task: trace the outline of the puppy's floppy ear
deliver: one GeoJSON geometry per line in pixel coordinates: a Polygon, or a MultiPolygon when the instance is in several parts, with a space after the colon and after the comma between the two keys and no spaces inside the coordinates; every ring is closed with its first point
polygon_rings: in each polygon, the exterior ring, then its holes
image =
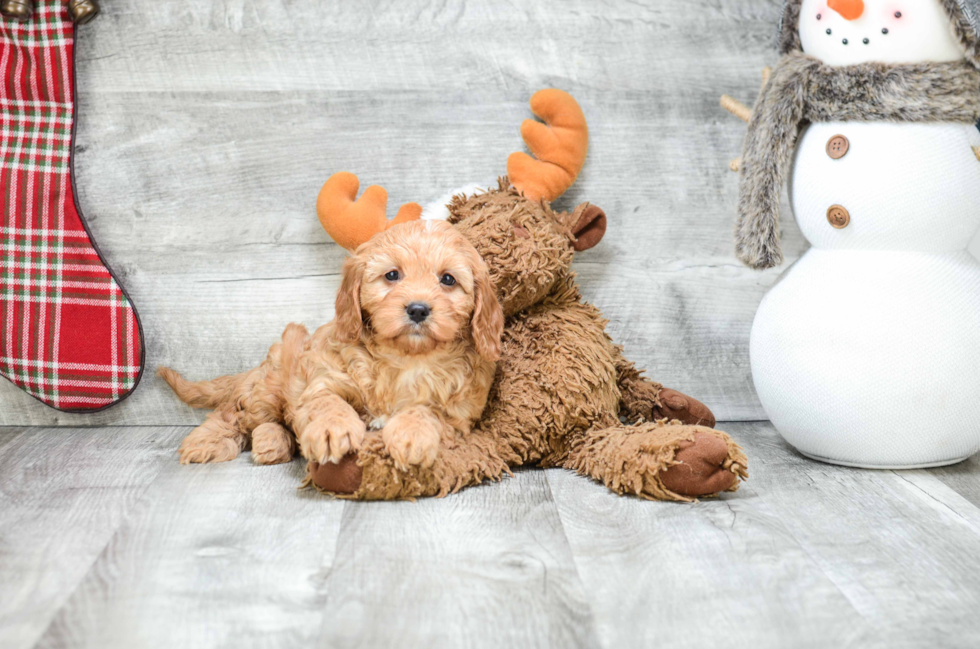
{"type": "Polygon", "coordinates": [[[472,334],[477,351],[485,359],[489,361],[497,361],[500,357],[502,349],[501,341],[504,325],[503,311],[496,294],[496,289],[490,278],[485,263],[477,256],[479,261],[474,266],[474,307],[471,324],[472,334]]]}
{"type": "Polygon", "coordinates": [[[342,283],[336,298],[335,307],[335,318],[336,334],[341,341],[350,343],[359,340],[363,324],[360,302],[360,288],[362,279],[363,265],[358,257],[354,256],[349,258],[344,262],[342,283]]]}

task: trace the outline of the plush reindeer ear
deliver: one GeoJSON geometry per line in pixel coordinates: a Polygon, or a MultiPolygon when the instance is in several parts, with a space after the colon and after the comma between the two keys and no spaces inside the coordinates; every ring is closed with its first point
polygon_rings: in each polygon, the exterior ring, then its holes
{"type": "Polygon", "coordinates": [[[474,277],[474,297],[475,303],[471,323],[472,334],[477,351],[487,361],[497,361],[500,357],[502,349],[502,336],[504,325],[503,311],[496,294],[496,289],[489,276],[488,270],[481,259],[475,270],[474,277]]]}
{"type": "Polygon", "coordinates": [[[417,203],[407,203],[401,207],[394,220],[388,221],[386,217],[387,193],[382,187],[374,185],[369,187],[360,198],[355,201],[359,187],[359,180],[353,173],[341,172],[333,175],[323,186],[317,200],[317,213],[322,226],[335,242],[348,250],[352,251],[378,233],[398,224],[419,219],[423,210],[417,203]]]}
{"type": "Polygon", "coordinates": [[[588,148],[588,128],[584,114],[574,98],[566,92],[555,89],[545,89],[533,94],[530,103],[531,111],[544,121],[524,120],[521,129],[522,137],[535,158],[521,152],[509,155],[507,166],[509,181],[527,198],[535,202],[542,200],[553,201],[563,194],[575,181],[584,164],[588,148]]]}
{"type": "Polygon", "coordinates": [[[344,263],[342,283],[336,298],[335,307],[335,327],[337,338],[343,342],[353,343],[359,340],[363,326],[360,302],[360,291],[363,269],[363,265],[357,256],[348,258],[344,263]]]}
{"type": "Polygon", "coordinates": [[[590,249],[598,244],[604,236],[607,226],[607,219],[603,210],[597,206],[585,203],[580,205],[573,211],[571,228],[574,236],[573,247],[578,252],[590,249]]]}

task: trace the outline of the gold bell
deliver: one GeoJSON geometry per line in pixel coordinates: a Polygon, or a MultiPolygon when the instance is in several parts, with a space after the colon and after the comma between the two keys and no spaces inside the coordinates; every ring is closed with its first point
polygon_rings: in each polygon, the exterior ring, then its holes
{"type": "Polygon", "coordinates": [[[0,13],[19,22],[25,22],[30,19],[34,11],[34,0],[3,0],[0,3],[0,13]]]}
{"type": "Polygon", "coordinates": [[[89,22],[99,13],[100,9],[97,0],[69,0],[68,5],[69,14],[72,20],[77,24],[83,25],[89,22]]]}

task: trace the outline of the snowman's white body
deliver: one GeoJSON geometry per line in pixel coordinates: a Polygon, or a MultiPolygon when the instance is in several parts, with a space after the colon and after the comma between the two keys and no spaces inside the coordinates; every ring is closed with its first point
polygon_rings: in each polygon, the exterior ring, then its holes
{"type": "MultiPolygon", "coordinates": [[[[753,378],[759,397],[773,424],[791,445],[810,457],[841,464],[882,468],[934,466],[957,462],[980,450],[980,264],[966,250],[980,226],[980,164],[971,147],[980,145],[980,131],[970,124],[834,122],[810,124],[799,140],[789,183],[790,199],[797,222],[812,248],[781,276],[759,307],[752,329],[750,351],[753,378]],[[829,223],[828,208],[843,205],[851,220],[839,230],[829,223]],[[847,153],[839,159],[828,154],[828,141],[841,134],[848,141],[847,153]]],[[[821,0],[804,0],[800,29],[804,50],[835,65],[848,63],[847,54],[878,60],[858,45],[862,35],[880,27],[879,17],[895,7],[871,2],[862,21],[846,21],[829,11],[821,0]],[[824,37],[825,27],[852,39],[847,49],[824,37]]],[[[936,35],[930,44],[920,35],[909,35],[926,60],[956,60],[956,47],[948,32],[936,35]]],[[[902,20],[939,11],[936,0],[914,0],[902,20]]],[[[880,57],[901,57],[902,48],[893,43],[880,57]]],[[[889,25],[896,36],[904,24],[889,25]]],[[[932,23],[942,25],[933,13],[932,23]]]]}
{"type": "Polygon", "coordinates": [[[753,326],[750,349],[754,382],[765,409],[776,428],[801,452],[819,459],[860,466],[907,467],[946,464],[971,456],[980,446],[980,264],[965,250],[980,225],[980,166],[970,147],[980,145],[980,130],[963,124],[824,123],[811,125],[800,139],[790,183],[791,201],[798,224],[813,247],[783,275],[761,304],[753,326]],[[852,219],[847,227],[836,230],[827,220],[827,209],[835,203],[846,207],[852,219]],[[826,154],[826,143],[837,134],[849,138],[849,152],[837,161],[826,154]]]}

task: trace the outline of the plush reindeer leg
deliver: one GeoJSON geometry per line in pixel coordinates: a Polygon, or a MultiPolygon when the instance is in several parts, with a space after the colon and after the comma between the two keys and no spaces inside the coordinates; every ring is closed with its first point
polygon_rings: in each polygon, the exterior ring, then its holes
{"type": "MultiPolygon", "coordinates": [[[[635,426],[615,426],[594,429],[578,434],[567,457],[560,465],[599,480],[618,493],[631,493],[650,499],[689,501],[699,497],[737,489],[739,479],[747,477],[747,461],[743,452],[725,433],[702,427],[651,422],[635,426]]],[[[429,468],[413,467],[406,471],[399,470],[387,452],[380,434],[369,434],[358,454],[349,454],[338,464],[309,462],[305,485],[312,485],[322,492],[359,500],[386,500],[444,496],[483,482],[499,480],[512,467],[524,463],[521,452],[496,435],[479,430],[442,443],[435,464],[429,468]]]]}
{"type": "Polygon", "coordinates": [[[618,425],[585,431],[575,438],[563,466],[600,481],[618,494],[632,494],[649,499],[681,501],[690,501],[697,497],[737,490],[740,478],[747,478],[747,460],[741,449],[725,433],[704,427],[651,422],[634,426],[618,425]]]}
{"type": "Polygon", "coordinates": [[[630,423],[638,421],[677,420],[690,425],[697,425],[713,428],[716,423],[715,417],[707,406],[695,399],[672,389],[666,388],[642,375],[631,362],[623,358],[622,347],[617,347],[616,360],[617,380],[621,395],[621,411],[630,423]]]}
{"type": "Polygon", "coordinates": [[[348,454],[339,464],[310,462],[304,485],[312,485],[321,491],[347,498],[362,500],[390,500],[423,497],[442,497],[466,487],[488,481],[496,481],[509,471],[509,467],[520,463],[520,458],[506,443],[492,434],[477,430],[466,434],[457,434],[454,438],[442,440],[434,464],[428,467],[413,466],[400,470],[387,451],[381,433],[368,434],[358,454],[348,454]]]}

